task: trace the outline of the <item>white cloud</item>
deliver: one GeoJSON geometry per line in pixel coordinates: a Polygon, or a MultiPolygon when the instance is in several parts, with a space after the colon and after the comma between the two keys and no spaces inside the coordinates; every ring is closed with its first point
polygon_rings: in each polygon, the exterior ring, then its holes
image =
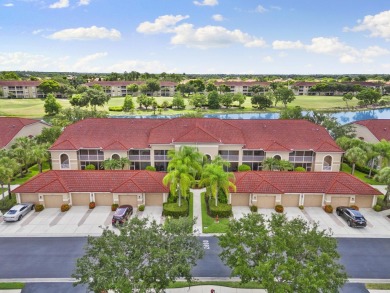
{"type": "Polygon", "coordinates": [[[107,68],[108,72],[117,72],[132,71],[132,70],[140,72],[150,72],[154,73],[163,72],[173,72],[177,71],[173,69],[169,69],[163,64],[159,61],[150,61],[130,60],[127,60],[120,62],[110,66],[107,68]]]}
{"type": "Polygon", "coordinates": [[[270,63],[274,61],[272,57],[270,56],[265,56],[262,60],[264,61],[262,62],[270,63]]]}
{"type": "Polygon", "coordinates": [[[386,55],[390,53],[390,51],[387,49],[382,48],[377,46],[371,46],[366,49],[362,50],[362,54],[366,57],[376,57],[386,55]]]}
{"type": "Polygon", "coordinates": [[[59,0],[59,1],[54,3],[49,6],[49,8],[56,9],[64,8],[69,7],[69,0],[59,0]]]}
{"type": "Polygon", "coordinates": [[[207,26],[198,28],[194,28],[192,24],[184,24],[175,28],[175,35],[171,39],[171,43],[175,45],[184,45],[188,47],[195,47],[203,49],[214,47],[225,47],[237,43],[242,44],[247,47],[261,47],[265,46],[265,41],[262,39],[254,37],[237,29],[235,30],[227,30],[226,28],[219,26],[207,26]]]}
{"type": "Polygon", "coordinates": [[[357,63],[358,61],[357,57],[349,54],[342,54],[339,58],[340,63],[346,64],[347,63],[357,63]]]}
{"type": "Polygon", "coordinates": [[[12,3],[6,3],[4,4],[3,5],[3,6],[8,7],[12,7],[15,5],[12,3]]]}
{"type": "Polygon", "coordinates": [[[218,0],[203,0],[202,2],[198,1],[194,1],[193,3],[198,6],[214,6],[218,5],[218,0]]]}
{"type": "Polygon", "coordinates": [[[218,21],[223,21],[224,19],[224,17],[220,14],[216,14],[212,16],[213,20],[218,21]]]}
{"type": "Polygon", "coordinates": [[[261,5],[258,5],[255,10],[256,12],[260,13],[264,13],[268,11],[268,9],[267,9],[261,5]]]}
{"type": "Polygon", "coordinates": [[[65,29],[54,33],[47,37],[51,39],[62,40],[85,40],[106,39],[117,40],[121,38],[121,34],[118,30],[114,29],[108,29],[104,27],[100,27],[92,26],[93,27],[86,28],[82,27],[69,29],[65,29]]]}
{"type": "Polygon", "coordinates": [[[306,49],[310,52],[319,53],[330,54],[353,50],[353,48],[348,46],[345,44],[339,41],[337,37],[330,38],[324,37],[318,37],[312,39],[312,43],[311,44],[306,46],[306,49]]]}
{"type": "Polygon", "coordinates": [[[162,15],[164,16],[160,16],[153,22],[149,22],[147,21],[140,24],[137,28],[137,32],[142,33],[149,34],[162,33],[166,33],[173,32],[174,30],[174,26],[180,21],[189,18],[189,16],[177,15],[176,16],[172,15],[162,15]]]}
{"type": "Polygon", "coordinates": [[[365,31],[369,31],[371,37],[380,37],[390,41],[390,9],[379,13],[375,15],[368,15],[364,17],[363,21],[359,20],[357,26],[351,28],[345,27],[343,31],[351,31],[356,32],[365,31]]]}
{"type": "Polygon", "coordinates": [[[4,70],[41,70],[49,67],[50,63],[50,59],[42,55],[23,52],[14,52],[10,53],[6,52],[0,52],[0,67],[4,70]]]}
{"type": "Polygon", "coordinates": [[[90,63],[89,65],[90,62],[100,58],[102,58],[108,55],[107,52],[100,52],[94,54],[88,55],[77,60],[77,61],[73,66],[73,70],[71,71],[77,71],[84,72],[88,71],[91,72],[95,71],[95,68],[91,68],[90,63]]]}
{"type": "Polygon", "coordinates": [[[36,35],[41,33],[45,30],[41,29],[38,29],[31,32],[33,33],[31,34],[36,35]]]}
{"type": "Polygon", "coordinates": [[[272,43],[273,49],[277,50],[294,49],[300,49],[304,47],[303,43],[299,41],[294,41],[296,42],[290,41],[283,41],[277,40],[272,43]]]}
{"type": "Polygon", "coordinates": [[[80,6],[84,6],[89,5],[91,0],[80,0],[78,4],[80,6]]]}

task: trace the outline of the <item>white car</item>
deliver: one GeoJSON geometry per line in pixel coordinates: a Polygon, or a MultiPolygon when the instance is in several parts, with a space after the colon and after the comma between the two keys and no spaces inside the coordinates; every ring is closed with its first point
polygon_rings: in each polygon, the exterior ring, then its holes
{"type": "Polygon", "coordinates": [[[22,203],[14,206],[7,212],[3,215],[3,220],[7,222],[11,222],[20,221],[22,218],[24,216],[29,212],[34,209],[34,204],[32,203],[22,203]]]}

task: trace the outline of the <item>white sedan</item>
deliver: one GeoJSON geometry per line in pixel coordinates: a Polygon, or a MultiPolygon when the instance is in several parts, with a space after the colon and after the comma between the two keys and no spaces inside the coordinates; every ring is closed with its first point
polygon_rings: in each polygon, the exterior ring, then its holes
{"type": "Polygon", "coordinates": [[[11,222],[20,221],[22,218],[24,216],[29,212],[34,209],[34,204],[32,203],[22,203],[14,206],[7,212],[3,215],[3,220],[7,222],[11,222]]]}

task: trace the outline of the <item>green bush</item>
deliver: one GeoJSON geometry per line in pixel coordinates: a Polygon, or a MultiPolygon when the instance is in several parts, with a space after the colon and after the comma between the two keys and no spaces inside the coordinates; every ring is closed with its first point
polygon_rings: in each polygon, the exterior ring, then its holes
{"type": "Polygon", "coordinates": [[[306,169],[302,167],[296,167],[294,170],[294,171],[299,172],[306,172],[306,169]]]}
{"type": "Polygon", "coordinates": [[[61,212],[64,212],[69,211],[69,210],[71,206],[68,204],[62,204],[61,207],[61,212]]]}
{"type": "Polygon", "coordinates": [[[382,210],[382,206],[378,204],[376,204],[373,209],[377,212],[380,212],[382,210]]]}
{"type": "Polygon", "coordinates": [[[116,209],[117,209],[119,205],[115,203],[116,204],[112,204],[111,207],[111,211],[116,211],[116,209]]]}
{"type": "Polygon", "coordinates": [[[250,166],[246,164],[241,164],[243,165],[238,166],[238,171],[240,172],[247,171],[251,171],[251,167],[250,166]]]}
{"type": "Polygon", "coordinates": [[[258,207],[254,205],[250,206],[251,213],[252,212],[254,213],[258,211],[258,207]]]}
{"type": "Polygon", "coordinates": [[[44,210],[44,206],[41,204],[36,204],[35,206],[35,210],[36,212],[40,212],[44,210]]]}
{"type": "Polygon", "coordinates": [[[15,205],[16,205],[16,198],[15,194],[11,194],[11,199],[9,199],[8,195],[3,198],[5,199],[0,200],[0,210],[4,212],[8,211],[11,208],[15,205]]]}
{"type": "Polygon", "coordinates": [[[302,210],[304,210],[304,206],[303,205],[299,205],[299,209],[302,210]]]}
{"type": "Polygon", "coordinates": [[[384,204],[384,200],[385,196],[383,195],[379,195],[377,198],[377,204],[383,206],[384,204]]]}
{"type": "Polygon", "coordinates": [[[95,170],[96,169],[95,165],[91,164],[90,164],[86,166],[85,169],[86,170],[95,170]]]}
{"type": "Polygon", "coordinates": [[[326,213],[333,213],[333,209],[332,205],[325,205],[324,209],[326,213]]]}
{"type": "Polygon", "coordinates": [[[187,217],[189,213],[189,207],[188,202],[186,199],[182,199],[181,204],[182,204],[179,208],[178,203],[164,203],[163,208],[163,216],[170,217],[174,218],[187,217]]]}
{"type": "Polygon", "coordinates": [[[123,106],[110,106],[109,109],[109,111],[116,111],[120,112],[123,111],[123,106]]]}
{"type": "MultiPolygon", "coordinates": [[[[370,170],[370,168],[368,168],[368,167],[357,164],[355,164],[355,170],[359,171],[366,174],[369,174],[370,170]]],[[[374,169],[372,169],[371,172],[372,176],[376,175],[378,171],[374,169]]],[[[350,166],[352,165],[350,163],[344,156],[343,161],[346,163],[350,166]]]]}
{"type": "Polygon", "coordinates": [[[208,201],[206,196],[206,203],[208,202],[207,207],[208,205],[208,212],[209,216],[214,218],[218,215],[219,218],[229,218],[231,215],[232,217],[232,207],[230,204],[222,203],[218,203],[218,206],[215,206],[215,200],[212,199],[208,201]]]}
{"type": "Polygon", "coordinates": [[[285,208],[281,205],[276,205],[275,207],[275,211],[278,213],[283,213],[284,209],[285,208]]]}
{"type": "Polygon", "coordinates": [[[138,207],[138,211],[139,211],[143,212],[145,209],[145,205],[141,205],[138,207]]]}
{"type": "Polygon", "coordinates": [[[220,190],[218,194],[218,202],[221,203],[227,204],[228,203],[228,199],[227,196],[223,190],[220,190]]]}
{"type": "Polygon", "coordinates": [[[146,167],[145,170],[150,171],[156,171],[156,168],[154,166],[150,166],[150,165],[146,167]]]}

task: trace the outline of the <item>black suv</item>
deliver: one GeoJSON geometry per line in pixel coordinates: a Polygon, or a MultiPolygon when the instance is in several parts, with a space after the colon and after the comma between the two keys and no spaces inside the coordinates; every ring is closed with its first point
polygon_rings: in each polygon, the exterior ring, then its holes
{"type": "Polygon", "coordinates": [[[124,224],[129,218],[133,213],[133,207],[130,205],[122,205],[118,207],[115,212],[112,219],[112,225],[114,226],[117,224],[124,224]]]}
{"type": "Polygon", "coordinates": [[[347,222],[350,227],[366,227],[367,223],[367,222],[363,215],[358,211],[352,208],[348,207],[337,207],[336,210],[337,215],[343,217],[347,222]]]}

